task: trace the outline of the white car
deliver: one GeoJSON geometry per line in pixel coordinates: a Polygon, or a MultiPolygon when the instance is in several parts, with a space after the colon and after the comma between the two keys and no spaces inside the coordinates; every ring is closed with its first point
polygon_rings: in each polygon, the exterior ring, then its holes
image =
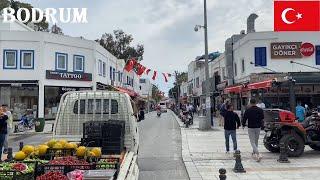
{"type": "Polygon", "coordinates": [[[165,101],[161,101],[159,104],[160,108],[161,106],[161,111],[163,112],[167,112],[167,106],[165,101]]]}

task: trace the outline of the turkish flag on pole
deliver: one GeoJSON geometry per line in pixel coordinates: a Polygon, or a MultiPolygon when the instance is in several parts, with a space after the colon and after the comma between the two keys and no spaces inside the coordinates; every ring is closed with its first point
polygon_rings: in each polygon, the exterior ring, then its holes
{"type": "Polygon", "coordinates": [[[132,59],[128,60],[128,61],[125,67],[123,68],[128,72],[130,72],[134,67],[137,62],[135,59],[132,59]]]}
{"type": "Polygon", "coordinates": [[[139,63],[137,65],[137,75],[141,76],[144,72],[146,68],[146,67],[139,63]]]}
{"type": "Polygon", "coordinates": [[[168,82],[167,74],[166,73],[162,73],[164,77],[166,83],[167,82],[168,82]]]}
{"type": "Polygon", "coordinates": [[[152,78],[154,81],[157,75],[157,71],[154,71],[154,73],[152,78]]]}
{"type": "Polygon", "coordinates": [[[274,31],[320,31],[320,0],[301,1],[303,0],[297,1],[293,0],[289,1],[281,0],[274,0],[274,31]]]}

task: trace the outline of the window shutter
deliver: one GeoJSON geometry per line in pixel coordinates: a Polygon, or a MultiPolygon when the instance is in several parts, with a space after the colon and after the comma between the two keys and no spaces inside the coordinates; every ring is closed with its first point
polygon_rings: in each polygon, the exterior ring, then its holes
{"type": "Polygon", "coordinates": [[[316,47],[316,65],[320,65],[320,45],[319,45],[317,46],[316,47]]]}

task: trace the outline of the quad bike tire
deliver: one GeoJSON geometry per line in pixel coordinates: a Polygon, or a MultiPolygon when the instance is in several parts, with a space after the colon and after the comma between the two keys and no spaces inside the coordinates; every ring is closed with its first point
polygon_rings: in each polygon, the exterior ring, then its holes
{"type": "Polygon", "coordinates": [[[312,150],[320,151],[320,146],[318,146],[314,144],[310,144],[310,146],[309,144],[310,148],[314,149],[312,150]]]}
{"type": "Polygon", "coordinates": [[[265,140],[263,140],[265,148],[269,151],[273,153],[277,153],[281,151],[280,150],[279,144],[273,144],[269,142],[269,139],[272,137],[267,137],[265,134],[264,139],[265,140]]]}
{"type": "Polygon", "coordinates": [[[304,141],[298,134],[294,133],[289,133],[291,134],[286,134],[280,139],[280,143],[284,143],[285,145],[288,149],[287,153],[289,157],[298,157],[302,155],[304,151],[305,145],[304,146],[304,141]]]}

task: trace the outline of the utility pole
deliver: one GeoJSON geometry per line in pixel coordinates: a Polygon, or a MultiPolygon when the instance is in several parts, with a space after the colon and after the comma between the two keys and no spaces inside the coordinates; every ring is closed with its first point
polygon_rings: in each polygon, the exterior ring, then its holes
{"type": "Polygon", "coordinates": [[[209,75],[208,56],[208,35],[207,16],[207,5],[206,0],[204,0],[204,29],[205,47],[205,78],[206,82],[205,85],[206,103],[206,117],[201,127],[199,124],[199,129],[204,130],[210,129],[211,127],[211,105],[209,85],[210,85],[209,80],[209,75]]]}

